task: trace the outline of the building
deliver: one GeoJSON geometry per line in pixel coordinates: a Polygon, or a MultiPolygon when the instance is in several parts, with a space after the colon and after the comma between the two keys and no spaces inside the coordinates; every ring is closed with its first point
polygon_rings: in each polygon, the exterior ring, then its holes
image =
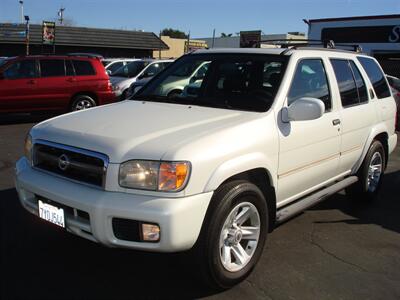
{"type": "Polygon", "coordinates": [[[332,40],[337,44],[357,44],[361,46],[364,52],[376,58],[380,63],[386,73],[395,76],[400,77],[400,15],[380,15],[376,16],[367,16],[336,18],[322,19],[304,20],[309,26],[308,35],[310,39],[325,40],[332,40]]]}
{"type": "MultiPolygon", "coordinates": [[[[105,57],[152,57],[154,50],[160,48],[166,51],[169,47],[153,33],[149,32],[121,30],[79,27],[56,26],[55,31],[55,47],[42,45],[42,25],[30,25],[29,54],[47,54],[51,53],[62,54],[76,52],[94,53],[99,54],[105,57]]],[[[0,23],[0,56],[26,55],[25,24],[20,24],[0,23]]]]}
{"type": "MultiPolygon", "coordinates": [[[[216,37],[213,39],[212,37],[204,38],[199,39],[202,40],[207,44],[209,48],[240,48],[240,36],[233,36],[229,37],[216,37]]],[[[304,33],[296,32],[289,32],[291,33],[281,34],[275,34],[261,35],[261,40],[276,40],[297,39],[306,39],[305,35],[304,33]]]]}
{"type": "Polygon", "coordinates": [[[199,40],[189,40],[189,47],[187,46],[188,40],[186,39],[172,38],[168,36],[161,36],[161,40],[170,48],[167,50],[162,50],[161,53],[158,49],[152,53],[155,58],[177,58],[181,56],[188,51],[190,51],[201,48],[206,48],[207,44],[203,41],[199,40]]]}

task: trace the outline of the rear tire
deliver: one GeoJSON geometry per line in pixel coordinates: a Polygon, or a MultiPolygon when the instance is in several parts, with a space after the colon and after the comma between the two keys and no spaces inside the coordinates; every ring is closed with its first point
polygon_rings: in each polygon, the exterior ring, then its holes
{"type": "Polygon", "coordinates": [[[352,198],[362,200],[373,200],[377,195],[381,186],[382,181],[384,173],[386,162],[385,151],[383,146],[381,142],[377,140],[374,140],[370,147],[364,160],[362,165],[357,173],[359,180],[354,184],[346,189],[346,194],[352,198]]]}
{"type": "Polygon", "coordinates": [[[91,97],[87,95],[79,95],[75,97],[70,108],[70,111],[75,111],[87,109],[94,107],[97,105],[94,99],[91,97]]]}
{"type": "Polygon", "coordinates": [[[201,270],[202,279],[210,286],[219,290],[229,288],[244,280],[252,271],[259,259],[262,253],[268,230],[268,211],[266,201],[263,194],[258,187],[251,183],[241,180],[235,180],[224,185],[216,191],[214,195],[206,216],[199,239],[194,250],[194,259],[201,270]]]}

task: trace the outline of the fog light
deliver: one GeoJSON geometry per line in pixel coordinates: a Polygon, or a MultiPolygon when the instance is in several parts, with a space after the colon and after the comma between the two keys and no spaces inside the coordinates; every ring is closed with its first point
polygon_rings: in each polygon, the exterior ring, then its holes
{"type": "Polygon", "coordinates": [[[150,224],[142,223],[142,237],[143,241],[145,241],[156,242],[160,240],[160,228],[159,226],[154,224],[150,224]]]}

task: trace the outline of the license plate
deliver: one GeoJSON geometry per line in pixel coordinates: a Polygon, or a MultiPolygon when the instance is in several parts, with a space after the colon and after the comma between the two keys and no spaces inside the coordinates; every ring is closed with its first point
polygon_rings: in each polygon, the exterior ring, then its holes
{"type": "Polygon", "coordinates": [[[64,228],[65,228],[64,215],[64,210],[62,209],[41,201],[42,200],[38,200],[39,214],[40,218],[64,228]]]}

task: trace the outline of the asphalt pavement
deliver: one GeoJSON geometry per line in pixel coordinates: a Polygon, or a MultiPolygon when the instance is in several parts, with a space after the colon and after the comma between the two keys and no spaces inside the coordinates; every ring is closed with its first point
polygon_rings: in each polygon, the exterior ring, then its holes
{"type": "Polygon", "coordinates": [[[186,256],[181,254],[159,254],[107,248],[72,235],[25,212],[18,201],[13,181],[13,167],[16,161],[23,153],[24,138],[31,126],[49,116],[0,116],[0,199],[1,283],[0,299],[190,299],[194,298],[229,299],[400,299],[400,147],[397,147],[390,159],[379,198],[371,203],[358,202],[349,199],[342,193],[333,196],[275,229],[268,237],[264,252],[254,272],[243,282],[230,290],[218,293],[203,286],[195,277],[198,272],[190,267],[186,256]]]}

